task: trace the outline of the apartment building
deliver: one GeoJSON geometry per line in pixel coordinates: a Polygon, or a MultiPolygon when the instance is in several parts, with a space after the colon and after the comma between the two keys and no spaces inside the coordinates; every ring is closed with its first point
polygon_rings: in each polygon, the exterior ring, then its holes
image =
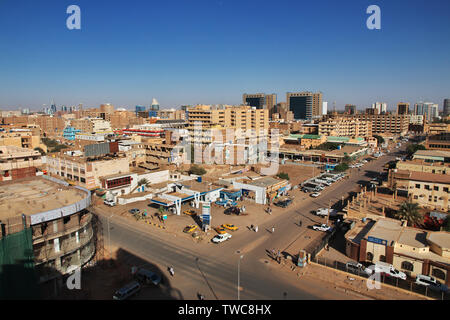
{"type": "Polygon", "coordinates": [[[261,131],[267,131],[269,127],[268,109],[258,109],[247,106],[239,106],[237,107],[229,106],[222,109],[214,109],[209,106],[201,105],[188,109],[188,130],[190,131],[194,130],[195,126],[199,124],[203,128],[208,129],[216,127],[229,128],[235,130],[239,129],[245,132],[248,131],[252,131],[258,133],[261,131]]]}
{"type": "Polygon", "coordinates": [[[79,132],[84,133],[95,133],[93,134],[102,133],[112,133],[112,129],[110,124],[109,121],[107,121],[101,118],[84,118],[82,119],[78,119],[70,120],[70,124],[75,130],[79,130],[79,132]]]}
{"type": "Polygon", "coordinates": [[[397,115],[405,115],[409,114],[409,108],[410,104],[408,103],[403,102],[399,102],[397,105],[397,115]]]}
{"type": "Polygon", "coordinates": [[[372,122],[366,121],[362,121],[358,119],[350,118],[352,119],[342,118],[334,118],[319,122],[319,135],[331,136],[350,137],[362,137],[367,138],[372,136],[372,122]]]}
{"type": "Polygon", "coordinates": [[[396,135],[404,135],[408,132],[409,124],[409,115],[377,114],[365,114],[347,115],[327,115],[324,119],[337,118],[344,118],[370,122],[372,125],[372,134],[389,133],[396,135]]]}
{"type": "Polygon", "coordinates": [[[276,111],[275,112],[275,107],[277,103],[277,95],[275,94],[263,94],[265,93],[249,94],[245,93],[244,95],[243,93],[243,104],[246,105],[257,108],[258,109],[268,109],[269,111],[269,117],[273,117],[272,116],[276,111]]]}
{"type": "Polygon", "coordinates": [[[30,118],[30,122],[37,125],[41,128],[41,133],[44,134],[44,133],[48,136],[61,136],[63,131],[66,126],[66,122],[64,118],[58,117],[43,115],[45,116],[31,116],[30,118]]]}

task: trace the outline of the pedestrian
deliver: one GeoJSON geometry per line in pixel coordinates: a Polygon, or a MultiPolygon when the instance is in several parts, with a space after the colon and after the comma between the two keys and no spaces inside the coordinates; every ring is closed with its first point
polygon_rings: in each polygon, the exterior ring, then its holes
{"type": "Polygon", "coordinates": [[[302,225],[302,221],[300,219],[299,224],[300,228],[302,225]]]}
{"type": "Polygon", "coordinates": [[[253,223],[250,227],[251,230],[255,230],[254,229],[253,223]]]}
{"type": "Polygon", "coordinates": [[[255,226],[255,232],[258,232],[258,226],[255,226]]]}
{"type": "Polygon", "coordinates": [[[275,255],[275,249],[272,249],[272,257],[274,260],[276,256],[275,255]]]}
{"type": "Polygon", "coordinates": [[[272,233],[274,233],[275,228],[273,226],[272,229],[272,233]]]}

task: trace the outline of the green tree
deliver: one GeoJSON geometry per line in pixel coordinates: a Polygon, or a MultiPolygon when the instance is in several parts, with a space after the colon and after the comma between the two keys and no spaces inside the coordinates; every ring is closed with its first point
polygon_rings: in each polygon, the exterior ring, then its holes
{"type": "Polygon", "coordinates": [[[353,159],[349,156],[347,155],[349,154],[345,154],[343,159],[343,163],[347,164],[351,162],[352,160],[353,159]]]}
{"type": "Polygon", "coordinates": [[[344,163],[341,163],[336,166],[335,165],[334,171],[338,172],[342,172],[348,170],[349,167],[348,164],[344,163]]]}
{"type": "Polygon", "coordinates": [[[426,149],[423,145],[419,144],[411,144],[410,146],[409,144],[406,150],[408,154],[409,155],[411,156],[412,155],[419,150],[426,150],[426,149]]]}
{"type": "Polygon", "coordinates": [[[380,145],[384,143],[385,142],[384,138],[378,135],[373,135],[373,137],[377,139],[378,146],[379,145],[380,145]]]}
{"type": "Polygon", "coordinates": [[[419,211],[419,205],[416,203],[406,201],[402,203],[399,210],[395,213],[395,217],[402,220],[406,220],[407,221],[409,225],[418,224],[422,223],[423,221],[423,216],[419,211]]]}
{"type": "Polygon", "coordinates": [[[450,232],[450,216],[447,216],[446,220],[445,221],[442,226],[444,231],[450,232]]]}
{"type": "Polygon", "coordinates": [[[276,176],[279,177],[281,179],[289,180],[290,179],[288,174],[283,172],[280,173],[276,176]]]}
{"type": "Polygon", "coordinates": [[[338,148],[340,144],[338,143],[328,142],[326,142],[316,147],[315,149],[319,150],[330,151],[338,149],[338,148]]]}
{"type": "Polygon", "coordinates": [[[200,175],[204,175],[206,172],[206,170],[202,167],[195,164],[192,164],[189,170],[189,174],[200,175]]]}

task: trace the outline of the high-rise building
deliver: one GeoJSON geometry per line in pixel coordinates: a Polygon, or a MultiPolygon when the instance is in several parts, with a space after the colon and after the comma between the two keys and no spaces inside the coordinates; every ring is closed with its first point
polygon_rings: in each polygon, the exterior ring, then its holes
{"type": "Polygon", "coordinates": [[[53,114],[57,112],[56,104],[55,104],[53,100],[52,101],[50,109],[50,113],[53,114]]]}
{"type": "Polygon", "coordinates": [[[387,104],[383,102],[377,102],[373,104],[372,105],[372,109],[376,109],[377,111],[378,112],[373,114],[385,114],[387,111],[387,104]]]}
{"type": "Polygon", "coordinates": [[[267,94],[267,95],[263,93],[251,94],[244,93],[243,96],[243,104],[248,106],[255,107],[258,109],[268,109],[269,111],[269,117],[272,117],[273,114],[276,113],[275,107],[277,103],[277,95],[273,93],[274,94],[267,94]]]}
{"type": "Polygon", "coordinates": [[[146,107],[145,106],[137,105],[136,104],[135,109],[136,114],[137,116],[139,112],[144,112],[146,111],[146,107]]]}
{"type": "Polygon", "coordinates": [[[450,116],[450,99],[444,99],[443,106],[443,116],[445,117],[450,116]]]}
{"type": "Polygon", "coordinates": [[[414,114],[417,115],[423,115],[425,119],[425,120],[430,121],[434,118],[439,116],[439,109],[438,104],[437,104],[430,102],[419,102],[415,104],[414,110],[414,114]]]}
{"type": "Polygon", "coordinates": [[[287,108],[294,113],[294,119],[309,120],[321,116],[323,105],[323,100],[322,102],[323,94],[320,92],[316,93],[308,92],[288,92],[286,102],[287,100],[287,108]]]}
{"type": "Polygon", "coordinates": [[[400,101],[397,105],[397,115],[405,115],[409,114],[409,103],[401,102],[400,101]]]}
{"type": "Polygon", "coordinates": [[[345,112],[346,114],[350,114],[351,115],[356,114],[356,107],[355,105],[347,104],[345,106],[345,112]]]}
{"type": "Polygon", "coordinates": [[[328,102],[324,101],[322,104],[322,115],[326,115],[328,111],[328,102]]]}

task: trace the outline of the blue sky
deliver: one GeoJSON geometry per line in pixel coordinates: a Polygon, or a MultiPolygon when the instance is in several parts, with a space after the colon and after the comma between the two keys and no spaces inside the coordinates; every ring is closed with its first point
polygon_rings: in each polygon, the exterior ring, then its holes
{"type": "Polygon", "coordinates": [[[155,96],[163,107],[177,107],[183,104],[236,104],[241,102],[243,93],[278,93],[278,102],[285,101],[287,91],[322,91],[331,108],[334,100],[339,110],[348,102],[364,108],[376,101],[387,102],[391,110],[398,101],[414,102],[421,100],[433,101],[442,107],[443,98],[450,98],[450,1],[426,0],[355,0],[277,1],[231,0],[185,0],[181,1],[123,0],[108,1],[102,0],[0,0],[0,110],[12,107],[37,109],[55,99],[56,104],[95,106],[105,102],[132,108],[137,104],[149,105],[155,96]],[[73,3],[81,8],[81,30],[66,29],[67,7],[73,3]],[[381,7],[381,30],[368,30],[366,8],[373,3],[381,7]]]}

